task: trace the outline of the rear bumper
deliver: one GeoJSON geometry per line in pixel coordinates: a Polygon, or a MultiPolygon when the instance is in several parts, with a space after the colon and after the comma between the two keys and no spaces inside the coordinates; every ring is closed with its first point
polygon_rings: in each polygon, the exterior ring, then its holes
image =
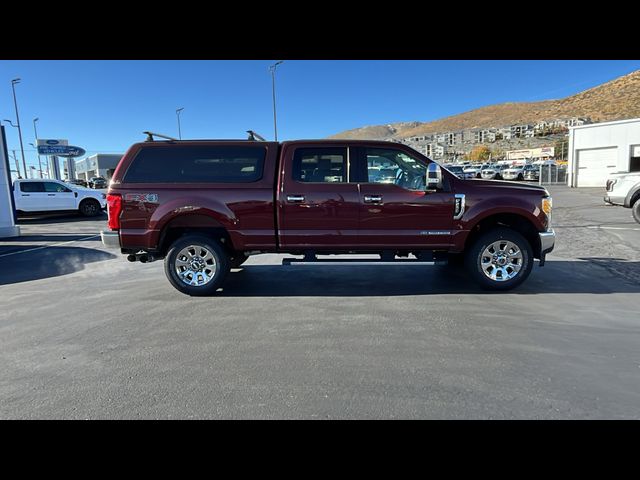
{"type": "Polygon", "coordinates": [[[119,248],[121,247],[120,243],[120,239],[119,232],[111,231],[101,231],[101,239],[104,246],[110,248],[119,248]]]}
{"type": "Polygon", "coordinates": [[[549,229],[548,231],[539,233],[540,243],[541,247],[540,254],[540,266],[544,266],[546,254],[550,253],[554,249],[556,236],[554,229],[549,229]]]}

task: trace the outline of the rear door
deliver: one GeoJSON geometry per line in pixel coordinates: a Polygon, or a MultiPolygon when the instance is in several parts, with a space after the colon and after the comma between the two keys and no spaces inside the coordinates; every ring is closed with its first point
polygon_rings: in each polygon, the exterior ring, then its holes
{"type": "Polygon", "coordinates": [[[47,209],[46,197],[43,182],[39,182],[23,181],[25,182],[20,182],[14,192],[14,196],[17,210],[28,212],[37,211],[43,211],[47,209]]]}
{"type": "Polygon", "coordinates": [[[411,247],[420,247],[426,249],[451,246],[453,237],[454,193],[449,191],[441,191],[431,192],[425,191],[425,179],[429,160],[392,147],[376,148],[363,147],[357,149],[358,165],[358,174],[364,179],[360,184],[359,244],[363,247],[389,249],[411,247]],[[382,176],[379,172],[386,172],[382,176]]]}
{"type": "Polygon", "coordinates": [[[359,204],[360,198],[357,183],[351,182],[352,173],[349,148],[347,144],[290,144],[285,147],[283,153],[284,160],[278,197],[279,239],[280,246],[287,249],[316,250],[351,248],[357,245],[359,204]]]}

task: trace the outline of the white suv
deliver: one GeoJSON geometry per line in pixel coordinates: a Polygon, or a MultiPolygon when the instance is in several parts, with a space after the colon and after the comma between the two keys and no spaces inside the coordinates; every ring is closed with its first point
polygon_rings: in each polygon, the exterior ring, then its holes
{"type": "Polygon", "coordinates": [[[13,189],[14,193],[15,206],[18,213],[27,213],[61,211],[76,211],[85,216],[97,216],[106,206],[106,194],[60,181],[51,179],[20,179],[14,181],[13,189]]]}
{"type": "Polygon", "coordinates": [[[606,184],[606,193],[604,199],[606,203],[623,206],[632,209],[632,213],[635,220],[640,224],[640,172],[634,172],[623,174],[614,174],[609,177],[606,184]]]}

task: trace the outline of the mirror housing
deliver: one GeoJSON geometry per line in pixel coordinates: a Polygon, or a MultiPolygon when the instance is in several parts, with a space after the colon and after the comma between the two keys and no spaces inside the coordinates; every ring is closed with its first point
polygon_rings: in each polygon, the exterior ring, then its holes
{"type": "Polygon", "coordinates": [[[428,164],[425,183],[425,187],[427,191],[432,190],[442,190],[442,176],[441,167],[436,163],[432,162],[428,164]]]}

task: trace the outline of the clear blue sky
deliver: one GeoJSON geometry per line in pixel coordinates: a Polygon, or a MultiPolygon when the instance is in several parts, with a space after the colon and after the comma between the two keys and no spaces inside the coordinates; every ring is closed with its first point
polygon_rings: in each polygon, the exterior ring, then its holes
{"type": "MultiPolygon", "coordinates": [[[[37,164],[35,152],[28,144],[34,140],[32,119],[39,116],[38,131],[40,138],[65,138],[92,153],[123,152],[130,144],[143,139],[142,130],[148,130],[177,136],[176,108],[185,107],[181,117],[183,138],[244,138],[246,129],[253,129],[268,139],[273,139],[270,61],[0,61],[0,119],[15,119],[10,80],[16,77],[22,77],[17,92],[28,166],[37,164]]],[[[639,69],[640,61],[292,61],[279,65],[277,74],[278,124],[279,139],[320,138],[351,128],[402,121],[428,121],[496,103],[562,98],[639,69]]],[[[7,131],[10,149],[19,150],[17,130],[4,123],[7,131]]]]}

